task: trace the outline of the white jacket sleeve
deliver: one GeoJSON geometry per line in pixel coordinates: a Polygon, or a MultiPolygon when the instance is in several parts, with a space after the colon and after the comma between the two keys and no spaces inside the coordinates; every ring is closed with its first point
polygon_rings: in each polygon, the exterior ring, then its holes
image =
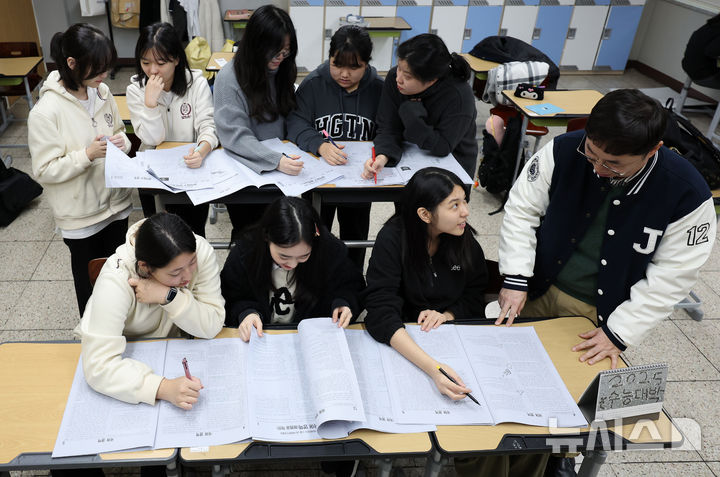
{"type": "Polygon", "coordinates": [[[219,269],[214,251],[211,245],[203,237],[196,236],[197,247],[196,247],[198,271],[191,290],[185,289],[179,290],[175,298],[168,304],[163,306],[169,317],[177,326],[193,336],[203,338],[213,338],[219,333],[223,326],[225,318],[224,300],[221,294],[219,269]]]}
{"type": "Polygon", "coordinates": [[[116,102],[113,96],[110,97],[111,105],[112,115],[114,119],[113,130],[113,135],[122,134],[124,139],[124,143],[123,152],[129,153],[132,145],[129,139],[125,133],[125,125],[122,119],[116,102]]]}
{"type": "Polygon", "coordinates": [[[206,79],[200,75],[196,75],[193,79],[193,84],[192,91],[193,95],[191,101],[195,108],[194,121],[194,129],[197,133],[196,141],[198,144],[202,141],[207,141],[213,150],[218,146],[218,141],[215,130],[214,114],[213,97],[206,79]]]}
{"type": "Polygon", "coordinates": [[[647,269],[645,278],[637,282],[630,288],[630,299],[622,303],[611,313],[607,321],[607,328],[627,345],[631,346],[639,344],[649,331],[672,312],[674,305],[686,297],[697,281],[700,267],[704,264],[710,255],[715,239],[717,223],[712,197],[696,209],[667,227],[647,269]]]}
{"type": "Polygon", "coordinates": [[[145,92],[144,88],[140,88],[137,84],[132,83],[126,87],[126,95],[127,103],[131,118],[131,122],[135,133],[145,146],[156,146],[165,141],[166,133],[164,124],[162,117],[164,107],[158,104],[155,108],[149,108],[144,104],[145,92]]]}
{"type": "MultiPolygon", "coordinates": [[[[53,119],[49,118],[41,113],[33,110],[28,117],[28,143],[32,160],[32,169],[34,177],[41,183],[60,183],[65,182],[80,175],[91,166],[91,162],[86,153],[84,148],[73,151],[65,151],[66,142],[56,127],[53,119]]],[[[93,140],[89,139],[88,145],[93,140]]]]}
{"type": "Polygon", "coordinates": [[[95,391],[132,404],[143,402],[153,405],[155,401],[156,394],[163,377],[154,373],[149,366],[139,361],[122,357],[126,347],[126,339],[123,334],[128,311],[132,309],[135,299],[134,291],[127,283],[127,275],[119,272],[100,274],[93,290],[93,297],[80,323],[83,370],[87,382],[95,391]]]}
{"type": "Polygon", "coordinates": [[[533,275],[536,253],[536,236],[535,232],[548,207],[550,200],[549,192],[554,168],[553,145],[552,140],[533,156],[520,173],[510,192],[509,197],[505,205],[505,214],[500,233],[499,256],[499,265],[500,273],[505,276],[521,276],[529,278],[533,275]]]}

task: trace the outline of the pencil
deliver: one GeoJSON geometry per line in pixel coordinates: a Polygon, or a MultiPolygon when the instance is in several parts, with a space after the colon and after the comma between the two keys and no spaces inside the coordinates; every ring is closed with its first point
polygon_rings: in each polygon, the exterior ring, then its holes
{"type": "MultiPolygon", "coordinates": [[[[457,385],[459,385],[456,380],[451,377],[446,371],[439,366],[438,365],[438,370],[453,383],[457,385]]],[[[474,397],[471,393],[465,393],[465,395],[471,399],[474,402],[479,405],[481,404],[474,397]]]]}
{"type": "MultiPolygon", "coordinates": [[[[373,145],[372,150],[372,164],[376,163],[375,162],[376,155],[375,151],[375,147],[373,145]]],[[[373,174],[374,178],[374,183],[377,184],[377,173],[374,172],[373,174]]]]}
{"type": "Polygon", "coordinates": [[[335,142],[329,135],[325,129],[323,129],[322,132],[327,139],[336,147],[339,148],[339,147],[335,142]]]}

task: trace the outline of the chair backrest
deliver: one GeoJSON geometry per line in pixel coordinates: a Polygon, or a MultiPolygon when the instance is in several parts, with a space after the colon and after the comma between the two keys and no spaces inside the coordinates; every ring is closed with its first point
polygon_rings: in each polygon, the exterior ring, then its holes
{"type": "Polygon", "coordinates": [[[91,286],[94,286],[95,283],[99,274],[107,259],[108,258],[96,258],[88,261],[88,273],[90,281],[91,286]]]}
{"type": "Polygon", "coordinates": [[[0,42],[0,58],[22,57],[39,56],[37,44],[34,42],[0,42]]]}
{"type": "Polygon", "coordinates": [[[569,120],[567,124],[566,132],[570,132],[572,131],[584,129],[588,118],[586,116],[581,118],[574,118],[569,120]]]}

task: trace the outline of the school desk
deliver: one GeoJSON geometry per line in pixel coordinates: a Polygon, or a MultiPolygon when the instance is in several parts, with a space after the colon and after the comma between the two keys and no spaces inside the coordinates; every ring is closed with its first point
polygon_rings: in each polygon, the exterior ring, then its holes
{"type": "MultiPolygon", "coordinates": [[[[269,442],[250,442],[209,447],[200,449],[182,448],[179,455],[182,463],[187,466],[212,465],[212,475],[215,477],[226,476],[230,463],[267,462],[277,463],[283,460],[340,460],[373,459],[378,465],[378,477],[390,477],[392,462],[395,458],[410,457],[428,457],[432,449],[429,433],[392,434],[362,429],[353,432],[347,438],[328,440],[321,440],[275,443],[269,442]]],[[[240,337],[237,328],[224,328],[217,338],[232,337],[240,337]]],[[[264,333],[288,333],[296,331],[285,329],[281,330],[265,329],[264,333]]],[[[357,329],[363,326],[357,324],[350,327],[357,329]]]]}
{"type": "Polygon", "coordinates": [[[38,56],[31,57],[22,57],[0,58],[0,78],[5,79],[22,79],[25,87],[26,96],[30,110],[33,106],[33,101],[28,79],[28,75],[41,63],[44,57],[38,56]]]}
{"type": "Polygon", "coordinates": [[[500,63],[495,62],[478,58],[467,53],[461,53],[460,55],[467,61],[471,69],[474,73],[476,78],[480,80],[486,80],[488,71],[500,65],[500,63]]]}
{"type": "Polygon", "coordinates": [[[234,52],[214,52],[211,56],[206,67],[206,71],[217,72],[223,67],[216,61],[219,59],[223,59],[227,62],[231,61],[234,55],[234,52]]]}
{"type": "Polygon", "coordinates": [[[11,470],[134,466],[149,465],[168,465],[168,476],[177,475],[176,466],[177,449],[164,449],[136,452],[127,452],[52,459],[51,455],[60,426],[81,350],[79,342],[23,342],[0,344],[0,401],[0,475],[11,470]]]}
{"type": "MultiPolygon", "coordinates": [[[[550,452],[551,446],[548,442],[548,438],[564,443],[563,452],[567,451],[567,446],[574,441],[578,446],[577,451],[583,451],[585,455],[579,476],[595,477],[606,457],[607,446],[603,450],[603,438],[613,450],[625,449],[634,444],[655,448],[661,448],[681,444],[683,439],[681,434],[664,411],[647,426],[630,424],[618,428],[610,426],[609,432],[592,434],[589,428],[577,429],[557,429],[508,423],[491,426],[439,426],[433,436],[435,449],[426,469],[426,477],[436,477],[441,466],[448,458],[513,453],[550,452]]],[[[573,398],[577,401],[599,371],[610,369],[610,360],[606,359],[592,366],[578,361],[582,353],[571,351],[571,347],[582,341],[577,334],[593,329],[595,325],[586,317],[566,317],[536,321],[527,321],[513,326],[534,326],[538,336],[573,398]]],[[[625,363],[621,359],[621,366],[626,367],[625,363]]]]}
{"type": "MultiPolygon", "coordinates": [[[[570,119],[589,116],[594,106],[604,95],[596,90],[567,90],[545,91],[543,100],[533,100],[514,96],[514,90],[505,90],[501,93],[522,114],[522,121],[520,137],[524,138],[530,118],[532,118],[534,124],[538,126],[565,126],[570,119]],[[547,115],[540,115],[527,108],[529,106],[543,104],[549,103],[562,109],[563,111],[547,115]]],[[[513,182],[518,175],[524,148],[520,147],[517,154],[515,169],[513,177],[513,182]]]]}

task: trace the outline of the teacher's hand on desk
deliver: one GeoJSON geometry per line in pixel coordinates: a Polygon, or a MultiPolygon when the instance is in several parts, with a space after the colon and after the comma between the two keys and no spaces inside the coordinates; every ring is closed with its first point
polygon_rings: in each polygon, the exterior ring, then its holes
{"type": "Polygon", "coordinates": [[[611,361],[611,369],[617,368],[618,360],[621,350],[617,348],[607,336],[602,328],[596,328],[592,330],[578,335],[579,337],[586,340],[572,348],[572,352],[584,350],[588,351],[578,359],[582,362],[586,361],[591,365],[609,357],[611,361]]]}
{"type": "Polygon", "coordinates": [[[199,392],[204,387],[199,379],[193,376],[191,380],[182,376],[174,379],[163,378],[157,391],[156,398],[167,401],[180,408],[186,410],[190,410],[194,404],[198,402],[199,392]]]}
{"type": "Polygon", "coordinates": [[[243,341],[248,342],[254,329],[258,330],[257,331],[258,337],[263,337],[263,330],[262,321],[259,315],[255,313],[250,313],[252,314],[247,315],[239,325],[238,329],[240,336],[243,341]]]}
{"type": "Polygon", "coordinates": [[[499,292],[498,302],[501,308],[500,314],[495,322],[495,325],[501,325],[507,316],[506,327],[512,324],[523,308],[527,298],[527,292],[503,288],[499,292]]]}
{"type": "Polygon", "coordinates": [[[299,156],[287,156],[283,154],[277,167],[279,171],[289,175],[299,175],[302,170],[303,166],[303,162],[299,160],[299,156]]]}
{"type": "Polygon", "coordinates": [[[328,142],[323,142],[318,149],[319,154],[329,165],[342,165],[347,163],[347,154],[342,151],[345,145],[335,146],[328,142]]]}
{"type": "Polygon", "coordinates": [[[364,168],[362,173],[362,177],[368,180],[373,178],[375,174],[379,174],[384,167],[388,163],[388,158],[385,154],[381,154],[376,156],[374,160],[372,158],[367,160],[364,165],[364,168]]]}

